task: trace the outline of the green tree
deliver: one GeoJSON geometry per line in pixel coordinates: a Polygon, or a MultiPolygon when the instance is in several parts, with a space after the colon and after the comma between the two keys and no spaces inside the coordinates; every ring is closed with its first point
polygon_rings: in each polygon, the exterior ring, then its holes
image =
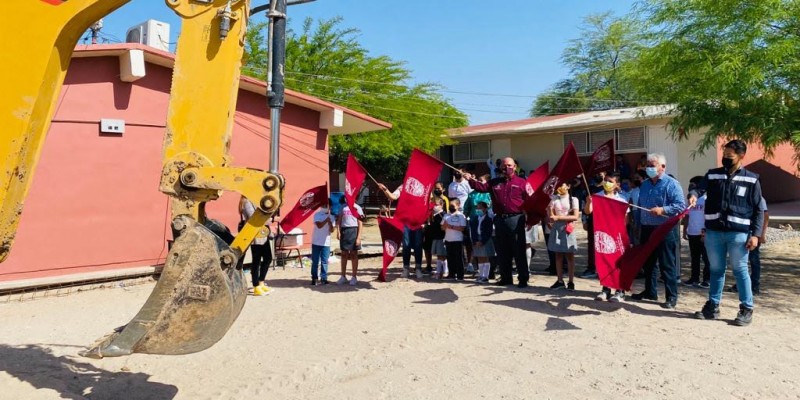
{"type": "MultiPolygon", "coordinates": [[[[440,86],[430,83],[408,85],[412,74],[403,62],[394,60],[387,56],[372,56],[357,40],[358,30],[353,28],[341,28],[342,19],[338,17],[316,22],[309,18],[304,21],[300,32],[289,30],[287,37],[286,84],[288,88],[310,94],[392,123],[393,128],[388,131],[330,137],[331,168],[343,170],[348,153],[352,152],[367,169],[388,179],[396,179],[403,176],[411,150],[416,147],[429,153],[450,142],[444,135],[446,129],[465,126],[468,118],[437,92],[440,86]]],[[[265,24],[256,24],[247,32],[245,73],[262,79],[266,77],[265,24]]]]}
{"type": "Polygon", "coordinates": [[[559,114],[591,110],[601,110],[638,105],[637,96],[631,83],[628,70],[646,41],[640,23],[634,18],[616,18],[609,12],[586,16],[578,38],[570,41],[570,45],[562,52],[561,63],[569,69],[570,76],[558,82],[548,90],[536,97],[529,112],[531,116],[559,114]]]}
{"type": "Polygon", "coordinates": [[[674,138],[683,139],[690,132],[706,128],[699,151],[715,147],[718,138],[738,138],[753,143],[760,143],[770,152],[780,143],[791,143],[800,155],[800,62],[800,2],[793,0],[766,0],[750,1],[728,0],[645,0],[638,6],[641,15],[653,29],[653,45],[641,52],[633,74],[639,90],[660,101],[677,105],[671,126],[674,138]]]}

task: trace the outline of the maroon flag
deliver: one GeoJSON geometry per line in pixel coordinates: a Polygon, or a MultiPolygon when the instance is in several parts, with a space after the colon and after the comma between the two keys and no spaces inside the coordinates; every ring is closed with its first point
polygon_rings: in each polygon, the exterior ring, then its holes
{"type": "Polygon", "coordinates": [[[310,189],[303,194],[290,212],[281,220],[280,225],[284,232],[289,232],[296,227],[306,219],[318,208],[328,202],[328,198],[327,183],[326,184],[310,189]]]}
{"type": "MultiPolygon", "coordinates": [[[[622,278],[623,271],[620,267],[625,264],[618,264],[619,259],[629,248],[629,239],[626,227],[625,217],[629,207],[628,203],[597,194],[592,196],[592,211],[594,223],[594,245],[596,270],[602,285],[613,289],[622,290],[630,290],[630,286],[623,289],[622,278]]],[[[634,279],[638,270],[633,275],[634,279]]]]}
{"type": "Polygon", "coordinates": [[[589,166],[585,171],[590,176],[594,176],[600,172],[612,172],[615,168],[615,161],[614,142],[612,138],[597,148],[593,153],[590,159],[589,166]]]}
{"type": "MultiPolygon", "coordinates": [[[[629,291],[636,276],[650,255],[663,241],[666,236],[690,210],[686,209],[680,214],[669,219],[655,229],[649,238],[646,243],[632,248],[624,253],[617,261],[617,267],[620,271],[620,285],[623,290],[629,291]]],[[[598,218],[594,218],[595,226],[597,226],[598,218]]]]}
{"type": "Polygon", "coordinates": [[[368,174],[366,170],[352,154],[348,154],[348,158],[346,167],[345,182],[345,197],[348,205],[354,215],[358,215],[354,207],[358,193],[365,179],[368,174]]]}
{"type": "Polygon", "coordinates": [[[378,217],[378,223],[383,246],[383,266],[381,272],[379,273],[378,280],[382,282],[386,282],[386,273],[389,266],[396,256],[402,242],[404,228],[402,223],[393,218],[378,217]]]}
{"type": "Polygon", "coordinates": [[[547,207],[550,203],[555,190],[564,182],[567,182],[584,173],[583,172],[582,166],[572,143],[570,142],[548,178],[533,194],[528,210],[529,215],[538,216],[539,219],[543,218],[547,207]]]}
{"type": "Polygon", "coordinates": [[[403,183],[394,218],[409,227],[416,229],[426,221],[428,215],[431,191],[441,171],[443,163],[439,160],[414,148],[403,183]]]}
{"type": "Polygon", "coordinates": [[[538,223],[541,217],[535,213],[533,205],[535,190],[538,190],[547,178],[549,173],[549,161],[546,161],[541,165],[528,176],[526,190],[528,190],[528,196],[525,200],[523,207],[526,213],[526,222],[529,227],[538,223]]]}

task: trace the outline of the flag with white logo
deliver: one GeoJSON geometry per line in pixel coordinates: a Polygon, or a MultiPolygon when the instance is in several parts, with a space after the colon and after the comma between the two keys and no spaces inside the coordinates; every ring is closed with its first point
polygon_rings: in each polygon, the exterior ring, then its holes
{"type": "Polygon", "coordinates": [[[443,165],[441,161],[421,151],[414,149],[410,159],[409,164],[401,190],[395,215],[396,219],[412,229],[416,229],[423,225],[428,216],[432,189],[440,174],[443,165]]]}
{"type": "Polygon", "coordinates": [[[315,210],[323,205],[328,204],[328,194],[327,183],[320,186],[312,188],[307,191],[303,194],[290,212],[281,220],[280,225],[284,232],[289,232],[300,224],[312,214],[315,210]]]}
{"type": "Polygon", "coordinates": [[[383,266],[381,272],[379,273],[378,280],[382,282],[386,282],[386,273],[389,266],[396,256],[401,246],[403,237],[403,224],[394,218],[378,217],[378,223],[383,246],[383,266]]]}
{"type": "Polygon", "coordinates": [[[352,154],[348,154],[348,158],[346,166],[345,181],[345,196],[348,206],[354,215],[358,214],[354,207],[358,194],[368,174],[366,170],[352,154]]]}

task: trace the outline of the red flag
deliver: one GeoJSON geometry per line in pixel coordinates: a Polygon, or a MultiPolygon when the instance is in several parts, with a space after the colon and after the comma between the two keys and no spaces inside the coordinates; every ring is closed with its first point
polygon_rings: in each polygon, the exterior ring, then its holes
{"type": "Polygon", "coordinates": [[[316,187],[310,189],[303,194],[290,212],[281,220],[280,225],[284,232],[289,232],[296,227],[306,219],[318,208],[328,202],[327,183],[326,184],[316,187]]]}
{"type": "Polygon", "coordinates": [[[368,174],[366,170],[352,154],[348,154],[348,158],[346,167],[345,182],[345,197],[348,205],[354,215],[358,215],[354,207],[358,193],[365,179],[368,174]]]}
{"type": "Polygon", "coordinates": [[[615,168],[615,158],[614,143],[613,139],[610,139],[595,150],[590,159],[589,166],[586,170],[586,172],[589,176],[593,176],[600,172],[612,172],[615,168]]]}
{"type": "Polygon", "coordinates": [[[580,175],[583,174],[583,169],[572,142],[570,142],[546,181],[537,189],[533,195],[528,209],[528,213],[538,217],[538,219],[544,218],[546,207],[551,203],[551,198],[555,191],[563,182],[567,182],[580,175]]]}
{"type": "Polygon", "coordinates": [[[415,148],[412,153],[402,187],[395,214],[395,218],[407,226],[415,229],[422,225],[427,219],[432,188],[440,173],[443,165],[441,161],[415,148]]]}
{"type": "Polygon", "coordinates": [[[378,217],[378,221],[383,247],[383,266],[378,278],[379,281],[384,282],[386,281],[386,273],[389,266],[396,256],[402,242],[404,228],[402,223],[393,218],[378,217]]]}
{"type": "MultiPolygon", "coordinates": [[[[690,210],[686,209],[680,214],[669,219],[655,229],[648,240],[643,244],[630,249],[621,256],[617,261],[617,267],[620,271],[620,285],[623,290],[629,291],[636,276],[650,255],[663,241],[666,236],[690,210]]],[[[599,219],[594,218],[596,227],[599,219]]]]}
{"type": "MultiPolygon", "coordinates": [[[[614,289],[623,290],[621,276],[623,272],[621,268],[624,264],[618,264],[619,260],[628,249],[630,244],[625,222],[626,213],[629,207],[628,203],[597,194],[592,196],[592,211],[594,223],[594,237],[595,263],[597,272],[602,285],[614,289]]],[[[624,290],[631,290],[629,286],[624,290]]],[[[634,279],[638,270],[633,275],[634,279]]]]}
{"type": "Polygon", "coordinates": [[[525,188],[529,191],[528,196],[522,206],[526,213],[526,222],[529,227],[538,223],[541,218],[534,210],[533,203],[535,190],[538,190],[547,178],[549,173],[549,161],[546,161],[530,174],[527,179],[528,186],[525,188]]]}

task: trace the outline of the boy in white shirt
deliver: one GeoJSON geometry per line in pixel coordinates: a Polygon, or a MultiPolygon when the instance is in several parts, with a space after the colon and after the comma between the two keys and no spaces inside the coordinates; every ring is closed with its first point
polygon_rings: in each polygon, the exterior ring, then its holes
{"type": "Polygon", "coordinates": [[[684,285],[689,286],[708,288],[710,276],[709,261],[703,240],[703,232],[705,229],[705,219],[704,208],[706,197],[703,193],[700,197],[696,191],[690,191],[687,197],[688,203],[690,207],[688,215],[684,220],[683,238],[689,241],[691,266],[691,275],[689,280],[683,282],[684,285]],[[704,263],[702,281],[700,279],[700,264],[701,258],[704,263]]]}
{"type": "Polygon", "coordinates": [[[312,261],[311,276],[312,276],[311,285],[316,285],[319,276],[323,285],[329,283],[327,279],[328,271],[328,261],[330,254],[330,240],[335,224],[333,216],[331,215],[329,206],[324,205],[313,215],[312,248],[312,252],[311,257],[312,261]],[[318,277],[318,269],[321,265],[321,273],[318,277]]]}
{"type": "Polygon", "coordinates": [[[444,240],[447,253],[447,262],[449,269],[449,274],[445,279],[455,279],[460,281],[464,281],[464,252],[463,245],[464,235],[463,233],[467,225],[466,217],[459,211],[461,202],[457,199],[451,199],[449,207],[449,214],[445,216],[442,222],[442,228],[445,232],[444,240]]]}

